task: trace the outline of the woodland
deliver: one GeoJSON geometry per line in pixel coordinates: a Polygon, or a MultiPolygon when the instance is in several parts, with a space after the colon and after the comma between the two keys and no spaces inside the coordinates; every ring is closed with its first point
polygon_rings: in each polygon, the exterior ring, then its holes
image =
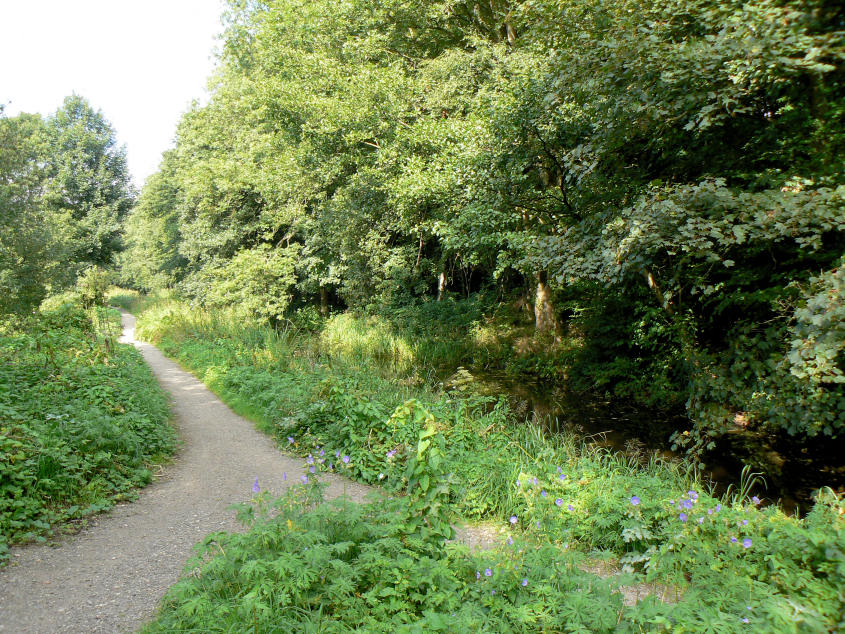
{"type": "MultiPolygon", "coordinates": [[[[42,455],[54,428],[30,425],[34,401],[11,388],[25,378],[37,389],[42,350],[67,350],[60,338],[70,337],[96,361],[117,354],[107,332],[106,296],[139,314],[139,330],[289,448],[312,460],[320,448],[350,457],[349,475],[406,497],[332,512],[317,500],[319,487],[243,513],[251,531],[217,542],[257,563],[250,572],[207,547],[208,577],[182,580],[167,598],[152,632],[246,621],[268,629],[281,610],[304,631],[636,631],[740,631],[754,617],[759,631],[832,631],[843,626],[845,438],[845,87],[845,9],[825,0],[606,2],[598,0],[228,0],[208,101],[188,108],[156,173],[136,192],[114,131],[101,113],[79,95],[69,96],[53,115],[0,115],[0,336],[5,363],[0,388],[0,452],[46,470],[42,455]],[[512,398],[480,389],[480,378],[491,372],[613,410],[633,411],[649,430],[649,449],[674,449],[673,463],[641,449],[620,456],[525,422],[512,398]],[[569,580],[531,599],[520,572],[505,607],[476,585],[499,571],[442,548],[453,514],[473,520],[517,518],[530,547],[508,564],[541,570],[548,585],[563,565],[569,580]],[[611,553],[629,573],[673,589],[675,598],[623,607],[610,588],[572,598],[581,574],[560,548],[611,553]],[[820,457],[798,515],[789,517],[765,491],[764,481],[784,480],[784,460],[820,457]],[[700,466],[733,437],[742,439],[732,488],[709,487],[700,466]],[[425,584],[387,583],[373,571],[405,556],[425,584]],[[283,585],[305,543],[322,545],[293,587],[283,585]],[[749,516],[758,527],[743,540],[735,527],[749,516]],[[706,529],[723,504],[731,519],[706,529]],[[693,505],[700,505],[703,519],[693,527],[693,505]],[[724,600],[707,593],[724,582],[724,600]],[[338,580],[321,587],[332,565],[338,580]]],[[[0,464],[0,541],[28,539],[126,489],[113,478],[68,513],[14,507],[11,493],[35,486],[36,476],[0,464]]],[[[134,470],[173,451],[165,414],[147,403],[127,429],[134,470]]],[[[100,396],[100,406],[117,417],[117,396],[100,396]]],[[[131,381],[155,389],[138,368],[131,381]]],[[[56,454],[53,473],[69,460],[56,454]]]]}

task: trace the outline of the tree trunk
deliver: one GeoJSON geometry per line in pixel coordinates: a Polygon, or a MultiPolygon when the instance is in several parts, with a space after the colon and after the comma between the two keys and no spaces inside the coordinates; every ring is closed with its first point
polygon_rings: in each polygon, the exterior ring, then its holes
{"type": "Polygon", "coordinates": [[[439,276],[438,285],[437,301],[440,302],[442,299],[446,290],[447,282],[445,267],[442,268],[439,276]]]}
{"type": "Polygon", "coordinates": [[[323,317],[327,317],[329,313],[328,295],[328,291],[325,286],[320,286],[320,313],[323,317]]]}
{"type": "Polygon", "coordinates": [[[542,271],[536,274],[536,289],[534,306],[535,322],[535,334],[553,334],[556,341],[560,341],[560,336],[561,328],[556,316],[551,296],[551,292],[547,282],[546,272],[542,271]]]}

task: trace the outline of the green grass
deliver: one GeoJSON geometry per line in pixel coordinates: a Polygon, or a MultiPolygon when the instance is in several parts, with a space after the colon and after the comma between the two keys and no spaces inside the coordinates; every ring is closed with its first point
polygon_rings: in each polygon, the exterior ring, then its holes
{"type": "MultiPolygon", "coordinates": [[[[327,324],[322,333],[281,332],[232,320],[223,313],[211,314],[173,302],[150,305],[140,319],[137,331],[194,372],[226,400],[251,416],[286,448],[366,483],[379,485],[401,497],[409,488],[407,464],[414,459],[417,440],[424,427],[432,424],[443,442],[444,486],[448,487],[448,507],[463,518],[497,520],[509,527],[508,517],[517,517],[511,536],[554,548],[557,553],[601,551],[619,560],[638,579],[677,588],[682,600],[672,605],[650,600],[624,610],[613,602],[617,623],[600,620],[580,628],[595,631],[746,631],[745,617],[756,631],[827,631],[841,626],[845,581],[845,523],[842,498],[823,491],[814,510],[804,519],[789,517],[774,505],[761,508],[748,498],[748,484],[717,499],[691,466],[650,457],[633,458],[585,445],[568,436],[547,436],[540,429],[516,424],[506,401],[470,394],[439,391],[433,383],[420,381],[414,367],[395,363],[394,342],[376,322],[369,338],[362,322],[347,318],[350,334],[345,337],[341,318],[327,324]],[[346,466],[337,457],[349,456],[346,466]]],[[[253,605],[256,620],[268,604],[279,610],[290,593],[273,583],[266,587],[230,570],[235,564],[223,553],[214,587],[192,586],[190,601],[202,602],[201,621],[179,621],[200,628],[245,617],[236,604],[253,605]],[[217,592],[223,584],[227,598],[217,592]]],[[[489,604],[475,602],[474,556],[443,553],[437,561],[445,560],[457,596],[467,603],[467,625],[484,614],[489,631],[531,631],[518,587],[499,617],[489,604]]],[[[330,618],[318,590],[309,598],[292,599],[291,617],[301,631],[345,631],[353,627],[380,628],[339,614],[330,618]]],[[[411,632],[436,628],[425,619],[443,617],[438,604],[409,590],[398,593],[394,611],[383,615],[384,630],[400,626],[411,632]]],[[[268,539],[284,540],[292,528],[271,521],[245,535],[235,550],[246,559],[270,560],[276,548],[264,549],[268,539]]],[[[566,630],[557,619],[572,607],[551,590],[532,597],[533,605],[552,620],[535,620],[553,630],[566,630]]],[[[307,562],[315,577],[331,575],[338,557],[307,562]]],[[[164,612],[186,615],[188,595],[175,594],[164,612]]],[[[574,585],[606,602],[594,583],[574,573],[574,585]]],[[[381,567],[399,566],[406,555],[401,550],[384,552],[381,567]]],[[[334,543],[342,529],[328,526],[325,543],[334,543]]],[[[291,523],[312,521],[300,507],[291,523]]],[[[573,592],[565,575],[559,587],[573,592]]],[[[354,585],[363,596],[372,585],[354,585]]],[[[589,600],[580,609],[594,610],[589,600]]]]}
{"type": "Polygon", "coordinates": [[[120,325],[117,311],[100,308],[87,312],[77,307],[72,296],[47,301],[41,312],[24,320],[7,319],[0,324],[0,562],[8,553],[7,544],[41,538],[70,520],[76,520],[110,507],[116,501],[133,498],[135,488],[151,481],[150,466],[173,452],[176,439],[169,421],[169,408],[164,395],[137,350],[114,341],[120,325]]]}

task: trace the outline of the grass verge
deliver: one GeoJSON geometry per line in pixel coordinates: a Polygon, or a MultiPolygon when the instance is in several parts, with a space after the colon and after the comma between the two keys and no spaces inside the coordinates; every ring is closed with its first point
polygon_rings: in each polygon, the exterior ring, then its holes
{"type": "Polygon", "coordinates": [[[150,465],[162,460],[175,449],[176,435],[169,423],[169,409],[165,396],[138,352],[133,347],[117,344],[115,338],[119,330],[119,314],[103,308],[84,312],[71,297],[50,301],[38,314],[22,319],[8,318],[0,324],[0,563],[8,556],[8,543],[44,538],[60,526],[108,508],[116,502],[134,497],[134,489],[151,481],[150,465]]]}

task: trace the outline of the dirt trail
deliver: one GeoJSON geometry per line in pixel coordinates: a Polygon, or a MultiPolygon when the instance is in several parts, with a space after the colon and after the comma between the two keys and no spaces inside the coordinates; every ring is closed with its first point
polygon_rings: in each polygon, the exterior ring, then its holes
{"type": "MultiPolygon", "coordinates": [[[[124,342],[133,343],[141,352],[164,389],[170,393],[183,448],[155,482],[141,491],[138,501],[120,505],[107,514],[93,519],[87,529],[51,544],[13,548],[9,567],[0,571],[0,633],[123,632],[135,630],[154,615],[158,601],[179,576],[193,545],[211,531],[239,529],[229,505],[249,499],[256,476],[262,488],[277,493],[297,482],[303,473],[302,460],[281,454],[270,438],[254,429],[253,424],[234,413],[201,383],[151,345],[134,341],[134,316],[123,312],[124,342]]],[[[363,499],[369,488],[339,477],[328,478],[330,498],[345,493],[354,499],[363,499]]]]}

